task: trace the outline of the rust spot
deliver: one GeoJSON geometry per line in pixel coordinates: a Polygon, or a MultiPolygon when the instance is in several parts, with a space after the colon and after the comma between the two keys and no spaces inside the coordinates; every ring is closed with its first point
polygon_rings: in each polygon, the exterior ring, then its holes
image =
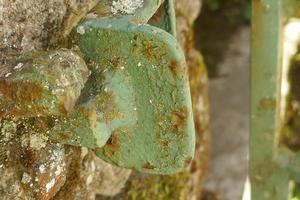
{"type": "Polygon", "coordinates": [[[169,145],[169,141],[167,140],[160,140],[160,142],[161,146],[166,147],[170,146],[169,145]]]}
{"type": "Polygon", "coordinates": [[[66,179],[67,178],[63,175],[61,175],[54,177],[53,174],[55,174],[53,170],[50,170],[45,173],[41,174],[39,178],[38,176],[38,187],[39,189],[37,195],[37,199],[42,200],[48,200],[52,199],[55,195],[61,188],[65,183],[66,179]],[[47,188],[46,187],[49,182],[53,180],[54,178],[55,182],[53,186],[47,192],[47,188]]]}
{"type": "Polygon", "coordinates": [[[188,167],[191,163],[193,159],[192,157],[189,157],[185,159],[184,163],[185,167],[188,167]]]}
{"type": "MultiPolygon", "coordinates": [[[[157,50],[161,48],[157,46],[156,46],[150,41],[144,41],[143,44],[145,48],[143,54],[149,58],[150,59],[161,60],[161,57],[165,56],[163,54],[164,53],[158,52],[162,54],[159,54],[158,55],[157,50]]],[[[163,50],[162,52],[164,52],[163,50]]]]}
{"type": "Polygon", "coordinates": [[[44,133],[50,129],[54,126],[52,119],[51,119],[47,117],[37,117],[39,118],[34,118],[34,123],[33,125],[35,129],[36,129],[38,133],[44,133]]]}
{"type": "Polygon", "coordinates": [[[183,108],[180,108],[174,111],[172,117],[172,122],[173,128],[177,131],[184,127],[186,123],[188,115],[188,111],[186,107],[181,107],[183,108]]]}
{"type": "Polygon", "coordinates": [[[69,110],[66,108],[64,103],[62,104],[60,104],[59,107],[59,111],[62,115],[66,116],[68,114],[69,110]]]}
{"type": "Polygon", "coordinates": [[[39,157],[38,152],[31,150],[25,150],[23,155],[24,159],[21,159],[22,164],[26,167],[31,168],[33,168],[39,158],[37,157],[39,157]]]}
{"type": "Polygon", "coordinates": [[[134,46],[134,54],[138,56],[142,55],[146,56],[150,61],[152,59],[156,61],[160,61],[162,58],[162,57],[166,55],[165,48],[164,46],[160,46],[156,44],[154,44],[154,42],[141,36],[141,39],[139,40],[137,35],[135,35],[133,39],[134,39],[133,48],[134,46]]]}
{"type": "Polygon", "coordinates": [[[0,119],[2,119],[4,117],[5,113],[4,111],[0,111],[0,119]]]}
{"type": "Polygon", "coordinates": [[[143,167],[145,169],[154,169],[155,167],[148,162],[144,164],[143,167]]]}
{"type": "Polygon", "coordinates": [[[42,99],[42,93],[43,89],[39,86],[33,83],[26,82],[24,81],[20,81],[13,83],[8,82],[5,80],[0,80],[0,92],[6,97],[10,99],[18,102],[22,102],[26,101],[29,102],[42,99]]]}
{"type": "Polygon", "coordinates": [[[258,106],[258,109],[267,110],[274,110],[276,107],[276,100],[274,98],[268,97],[264,97],[266,98],[261,99],[258,106]]]}
{"type": "Polygon", "coordinates": [[[61,140],[65,140],[67,137],[62,131],[60,134],[59,132],[59,137],[61,140]]]}
{"type": "Polygon", "coordinates": [[[174,60],[170,62],[169,66],[168,66],[171,72],[174,76],[177,74],[180,67],[180,63],[179,65],[178,61],[174,60]]]}
{"type": "Polygon", "coordinates": [[[114,132],[108,140],[105,146],[104,147],[104,151],[105,155],[110,156],[114,155],[120,148],[120,141],[116,133],[114,132]]]}
{"type": "Polygon", "coordinates": [[[165,8],[164,4],[162,4],[156,12],[151,18],[148,23],[151,24],[156,24],[160,22],[161,22],[161,21],[165,16],[164,17],[165,8]]]}

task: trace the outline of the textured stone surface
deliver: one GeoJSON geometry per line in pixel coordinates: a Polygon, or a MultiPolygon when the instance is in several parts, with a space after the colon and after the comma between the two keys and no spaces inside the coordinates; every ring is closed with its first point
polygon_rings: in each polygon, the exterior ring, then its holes
{"type": "Polygon", "coordinates": [[[9,63],[9,62],[1,66],[0,71],[0,116],[12,115],[16,117],[26,117],[52,115],[56,116],[67,115],[74,106],[80,94],[82,89],[90,74],[85,64],[84,60],[75,53],[69,50],[66,49],[62,50],[46,52],[42,51],[35,51],[19,56],[9,63]]]}
{"type": "Polygon", "coordinates": [[[51,0],[47,1],[41,0],[17,0],[13,1],[9,0],[0,0],[0,44],[1,54],[11,51],[26,52],[33,50],[47,49],[50,45],[54,45],[61,37],[67,35],[76,22],[83,18],[88,11],[97,3],[97,0],[87,0],[83,1],[71,0],[51,0]]]}

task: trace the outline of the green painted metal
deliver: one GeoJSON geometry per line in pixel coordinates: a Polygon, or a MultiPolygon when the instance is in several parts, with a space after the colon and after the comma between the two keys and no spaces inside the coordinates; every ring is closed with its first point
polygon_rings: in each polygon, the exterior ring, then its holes
{"type": "Polygon", "coordinates": [[[175,39],[163,30],[147,25],[137,25],[116,20],[105,20],[91,20],[82,24],[85,30],[85,35],[78,34],[78,44],[92,71],[96,65],[105,73],[99,75],[99,79],[104,79],[102,87],[114,97],[110,105],[116,108],[123,123],[110,122],[109,125],[112,135],[107,144],[102,149],[96,149],[96,153],[105,160],[123,167],[151,173],[173,173],[183,169],[193,156],[195,139],[194,127],[191,106],[191,101],[184,55],[175,39]],[[125,85],[133,92],[122,94],[125,85]],[[112,55],[116,55],[116,61],[112,61],[112,55]],[[133,105],[128,105],[129,101],[133,105]]]}
{"type": "MultiPolygon", "coordinates": [[[[149,173],[171,174],[180,171],[186,167],[193,157],[195,145],[195,135],[190,94],[187,75],[187,70],[184,55],[179,45],[174,37],[161,29],[152,26],[136,24],[124,16],[124,18],[103,18],[86,21],[78,26],[75,41],[79,46],[90,69],[94,75],[93,78],[83,91],[83,95],[79,102],[79,107],[86,104],[90,107],[94,106],[99,112],[95,115],[99,116],[98,122],[106,124],[105,130],[109,131],[110,137],[104,146],[99,145],[95,150],[97,155],[108,162],[123,167],[130,168],[149,173]],[[106,110],[98,109],[106,105],[109,109],[114,108],[110,121],[106,121],[101,117],[101,113],[107,114],[106,110]],[[112,98],[103,104],[101,96],[107,93],[112,98]],[[94,82],[102,83],[98,91],[93,91],[95,87],[94,82]],[[85,95],[90,93],[94,95],[85,95]]],[[[100,128],[97,132],[104,131],[100,128]]]]}
{"type": "Polygon", "coordinates": [[[299,153],[293,152],[281,142],[282,134],[282,112],[286,111],[280,106],[283,97],[281,96],[282,78],[286,75],[282,73],[283,37],[283,28],[290,18],[299,17],[300,2],[292,0],[258,0],[253,2],[252,25],[252,53],[251,84],[251,132],[250,155],[251,199],[260,200],[268,199],[277,200],[284,200],[290,198],[289,184],[291,180],[299,181],[300,163],[300,157],[299,153]]]}

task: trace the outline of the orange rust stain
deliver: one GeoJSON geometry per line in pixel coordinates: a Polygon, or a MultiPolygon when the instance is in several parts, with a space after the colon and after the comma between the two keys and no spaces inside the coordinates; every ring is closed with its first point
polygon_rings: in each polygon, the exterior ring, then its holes
{"type": "Polygon", "coordinates": [[[133,45],[134,47],[134,52],[139,56],[141,56],[141,54],[145,56],[150,60],[153,59],[159,62],[164,55],[164,48],[162,47],[160,47],[154,44],[153,41],[145,39],[143,36],[139,36],[141,37],[140,41],[138,38],[139,38],[138,34],[133,37],[134,41],[133,45]]]}
{"type": "Polygon", "coordinates": [[[5,96],[10,99],[21,102],[25,101],[29,102],[42,99],[42,94],[43,90],[42,87],[37,85],[33,83],[29,83],[24,81],[19,81],[14,83],[10,83],[4,80],[0,80],[0,92],[5,96]]]}
{"type": "Polygon", "coordinates": [[[59,105],[59,113],[63,115],[64,116],[66,116],[68,114],[69,110],[66,108],[64,103],[63,103],[59,105]]]}
{"type": "Polygon", "coordinates": [[[193,159],[192,157],[189,157],[185,159],[184,163],[185,167],[188,167],[191,163],[193,159]]]}
{"type": "Polygon", "coordinates": [[[24,159],[21,160],[22,164],[26,167],[30,168],[34,167],[34,166],[38,160],[39,159],[38,156],[39,158],[38,152],[31,150],[25,150],[23,155],[24,159]]]}
{"type": "Polygon", "coordinates": [[[150,59],[151,58],[157,59],[155,60],[161,60],[159,59],[163,56],[162,55],[158,55],[155,51],[156,48],[159,48],[155,46],[150,42],[152,41],[144,41],[144,43],[143,43],[145,48],[147,49],[144,50],[144,54],[150,59]]]}
{"type": "Polygon", "coordinates": [[[185,126],[187,119],[188,115],[188,111],[186,107],[183,107],[178,109],[173,112],[172,121],[173,128],[178,131],[180,129],[185,126]]]}
{"type": "Polygon", "coordinates": [[[4,117],[5,113],[4,111],[0,111],[0,119],[4,117]]]}
{"type": "Polygon", "coordinates": [[[163,17],[164,10],[165,12],[164,4],[162,4],[157,11],[152,17],[149,21],[148,23],[152,24],[155,23],[159,23],[164,16],[163,17]]]}
{"type": "Polygon", "coordinates": [[[58,176],[59,177],[54,177],[54,171],[52,170],[49,171],[43,174],[39,177],[37,178],[39,179],[38,184],[39,191],[36,196],[38,200],[48,200],[52,199],[55,195],[61,188],[65,183],[66,179],[66,177],[62,175],[58,176]],[[48,190],[50,191],[46,191],[46,185],[54,178],[55,178],[55,182],[53,186],[48,190]]]}
{"type": "Polygon", "coordinates": [[[45,117],[38,117],[40,118],[36,118],[34,122],[34,128],[37,129],[38,133],[44,133],[51,128],[52,128],[52,126],[49,122],[50,120],[45,117]]]}
{"type": "Polygon", "coordinates": [[[254,42],[259,43],[264,36],[263,33],[264,28],[263,17],[263,5],[261,0],[253,0],[252,4],[253,8],[253,12],[255,12],[255,15],[253,15],[252,20],[252,33],[254,40],[254,42]]]}
{"type": "Polygon", "coordinates": [[[171,62],[168,67],[174,76],[178,73],[180,67],[180,63],[179,65],[178,61],[174,60],[172,61],[171,62]]]}
{"type": "Polygon", "coordinates": [[[262,98],[259,103],[258,108],[258,109],[265,110],[274,110],[276,107],[276,99],[271,97],[264,97],[266,98],[262,98]]]}
{"type": "Polygon", "coordinates": [[[120,141],[116,133],[114,131],[111,136],[108,140],[105,146],[104,147],[105,154],[109,156],[113,155],[120,149],[120,145],[121,145],[120,141]]]}
{"type": "Polygon", "coordinates": [[[93,110],[88,108],[82,107],[78,109],[80,113],[81,111],[86,118],[91,118],[89,117],[93,116],[94,112],[93,110]]]}
{"type": "Polygon", "coordinates": [[[169,145],[169,141],[167,140],[160,140],[160,142],[161,146],[166,147],[170,146],[169,145]]]}
{"type": "MultiPolygon", "coordinates": [[[[32,106],[31,110],[30,108],[29,110],[27,106],[22,106],[22,105],[18,107],[8,107],[6,110],[5,115],[19,116],[24,117],[24,116],[28,117],[32,117],[36,116],[37,113],[44,113],[44,108],[42,107],[37,107],[39,106],[33,107],[33,105],[32,104],[28,104],[32,106]]],[[[10,106],[12,106],[11,104],[10,106]]]]}
{"type": "Polygon", "coordinates": [[[154,169],[155,167],[148,162],[144,164],[143,167],[145,169],[154,169]]]}
{"type": "Polygon", "coordinates": [[[59,136],[60,140],[64,140],[68,137],[62,132],[58,134],[60,135],[59,136]]]}
{"type": "Polygon", "coordinates": [[[194,160],[192,160],[190,165],[190,169],[189,167],[191,173],[194,173],[199,170],[199,166],[197,164],[194,160]]]}

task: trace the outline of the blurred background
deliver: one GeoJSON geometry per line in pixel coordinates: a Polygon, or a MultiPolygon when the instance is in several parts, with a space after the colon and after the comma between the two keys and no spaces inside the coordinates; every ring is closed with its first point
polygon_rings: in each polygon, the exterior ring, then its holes
{"type": "Polygon", "coordinates": [[[249,134],[249,127],[250,59],[250,30],[251,0],[232,0],[228,1],[220,0],[204,0],[202,6],[201,12],[195,23],[195,34],[196,46],[201,52],[208,70],[209,80],[210,122],[212,138],[211,160],[209,165],[204,187],[203,200],[209,200],[217,199],[228,200],[241,200],[247,175],[249,134]]]}

